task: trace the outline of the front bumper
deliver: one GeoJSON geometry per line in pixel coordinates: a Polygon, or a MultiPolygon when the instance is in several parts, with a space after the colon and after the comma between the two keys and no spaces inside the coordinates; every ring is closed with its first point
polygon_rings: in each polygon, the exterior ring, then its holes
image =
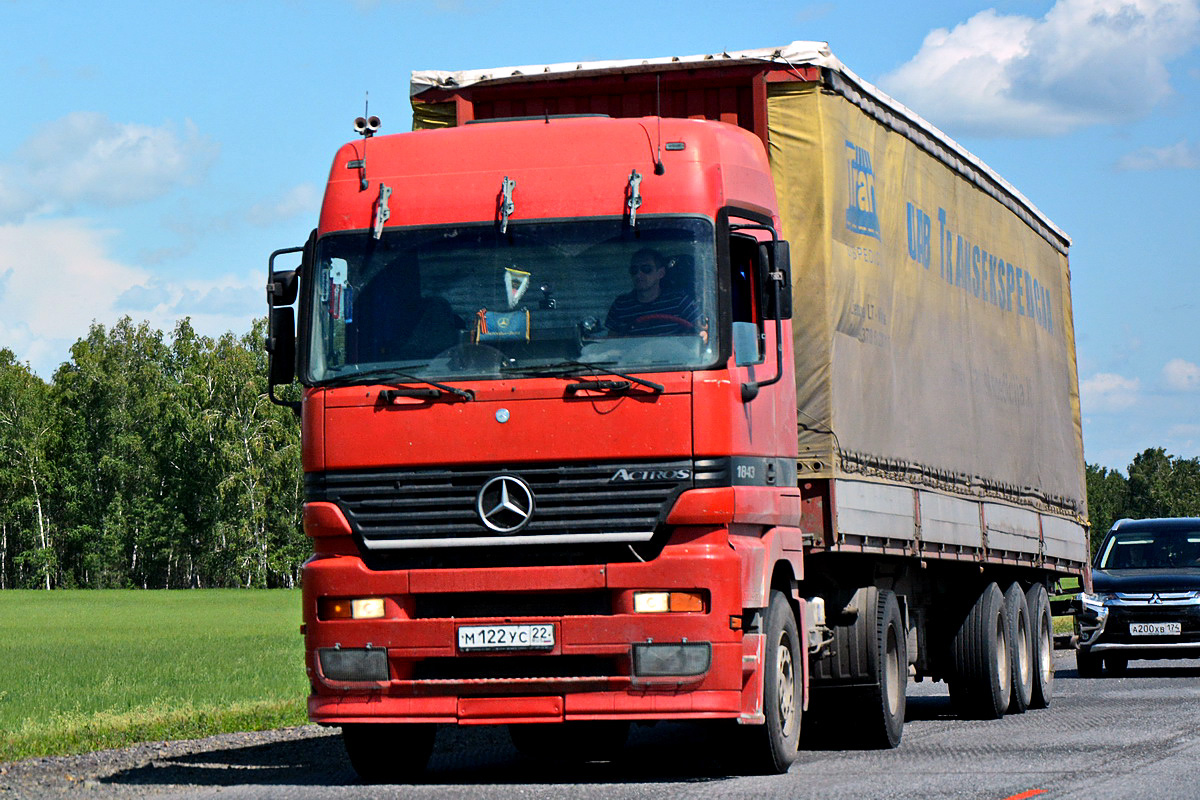
{"type": "Polygon", "coordinates": [[[740,631],[742,610],[741,567],[737,555],[717,536],[710,542],[668,547],[652,562],[560,567],[371,571],[355,556],[320,557],[306,564],[303,583],[307,666],[312,690],[308,705],[310,719],[321,724],[388,722],[488,723],[612,719],[760,718],[758,679],[762,637],[740,631]],[[545,624],[555,628],[552,649],[476,653],[459,650],[457,632],[460,625],[545,624]],[[696,675],[634,675],[634,647],[645,643],[708,645],[708,667],[696,675]],[[709,601],[705,612],[634,614],[632,608],[633,590],[707,590],[709,601]],[[319,619],[317,609],[322,598],[364,597],[384,597],[388,615],[381,620],[319,619]],[[361,655],[384,680],[337,681],[324,673],[321,652],[351,651],[350,663],[361,655]]]}
{"type": "Polygon", "coordinates": [[[1115,594],[1102,598],[1102,604],[1095,599],[1082,603],[1082,610],[1076,617],[1080,649],[1085,652],[1100,653],[1143,659],[1200,658],[1200,597],[1186,598],[1174,601],[1166,600],[1155,594],[1127,595],[1115,594]],[[1178,623],[1180,634],[1135,635],[1130,627],[1140,623],[1178,623]]]}

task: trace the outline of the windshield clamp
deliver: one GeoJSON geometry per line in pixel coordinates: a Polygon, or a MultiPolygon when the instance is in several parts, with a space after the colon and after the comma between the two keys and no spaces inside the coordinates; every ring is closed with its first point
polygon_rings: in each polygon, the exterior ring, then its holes
{"type": "Polygon", "coordinates": [[[634,168],[629,179],[629,197],[627,203],[629,210],[629,220],[631,227],[636,227],[636,217],[637,209],[641,207],[643,200],[640,194],[640,184],[642,177],[634,168]]]}
{"type": "Polygon", "coordinates": [[[390,218],[389,198],[392,193],[392,189],[385,184],[380,183],[380,192],[376,202],[375,216],[372,230],[374,239],[380,239],[385,222],[390,218]]]}
{"type": "Polygon", "coordinates": [[[513,192],[515,188],[515,181],[506,176],[504,176],[502,183],[500,207],[501,227],[500,226],[501,233],[506,233],[509,217],[515,211],[515,204],[513,198],[513,192]]]}

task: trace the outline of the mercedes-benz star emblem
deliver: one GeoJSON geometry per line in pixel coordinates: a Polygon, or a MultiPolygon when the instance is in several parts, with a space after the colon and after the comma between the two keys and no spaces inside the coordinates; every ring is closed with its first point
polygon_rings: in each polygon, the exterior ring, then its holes
{"type": "Polygon", "coordinates": [[[492,531],[506,534],[515,533],[526,526],[533,514],[535,504],[531,489],[521,478],[510,475],[499,475],[488,480],[478,492],[476,500],[476,511],[483,524],[492,531]]]}

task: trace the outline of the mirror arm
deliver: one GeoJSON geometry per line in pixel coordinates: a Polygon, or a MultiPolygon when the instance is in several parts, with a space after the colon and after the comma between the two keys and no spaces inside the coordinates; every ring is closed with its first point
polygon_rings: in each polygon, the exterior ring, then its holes
{"type": "MultiPolygon", "coordinates": [[[[740,388],[742,402],[749,402],[756,397],[762,387],[772,385],[780,381],[783,375],[783,349],[782,326],[783,318],[780,312],[780,285],[783,281],[784,272],[777,267],[768,273],[772,285],[774,318],[776,329],[775,343],[776,363],[776,371],[774,376],[767,380],[759,382],[754,381],[742,383],[740,388]]],[[[757,228],[770,231],[773,251],[778,241],[777,233],[772,226],[743,226],[757,228]]]]}
{"type": "MultiPolygon", "coordinates": [[[[783,355],[782,320],[777,315],[775,320],[776,330],[775,342],[776,346],[776,358],[777,366],[775,375],[770,379],[759,382],[747,382],[741,384],[741,398],[743,402],[748,402],[754,399],[762,387],[773,385],[781,380],[783,375],[783,355]]],[[[772,275],[772,280],[775,308],[779,309],[780,293],[779,288],[780,280],[772,275]]]]}
{"type": "Polygon", "coordinates": [[[301,417],[302,407],[302,403],[298,401],[287,400],[279,398],[275,395],[275,384],[269,381],[268,388],[268,398],[273,404],[284,407],[290,408],[297,417],[301,417]]]}

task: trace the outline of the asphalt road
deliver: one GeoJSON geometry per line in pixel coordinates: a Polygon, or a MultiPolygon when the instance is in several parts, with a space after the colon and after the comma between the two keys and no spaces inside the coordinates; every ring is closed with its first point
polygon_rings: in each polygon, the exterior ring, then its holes
{"type": "Polygon", "coordinates": [[[1059,654],[1053,707],[986,723],[953,719],[944,684],[909,684],[907,722],[901,747],[892,751],[806,750],[786,776],[739,778],[724,756],[716,731],[673,724],[635,729],[625,756],[618,762],[571,768],[542,765],[517,755],[503,729],[443,729],[423,783],[394,787],[362,786],[346,762],[337,736],[313,727],[258,734],[240,734],[182,743],[161,743],[67,759],[43,759],[6,765],[0,771],[0,799],[62,796],[96,798],[162,797],[195,798],[478,798],[703,798],[740,797],[839,800],[965,798],[988,800],[1142,798],[1200,798],[1200,662],[1133,662],[1126,678],[1077,679],[1072,654],[1059,654]]]}

